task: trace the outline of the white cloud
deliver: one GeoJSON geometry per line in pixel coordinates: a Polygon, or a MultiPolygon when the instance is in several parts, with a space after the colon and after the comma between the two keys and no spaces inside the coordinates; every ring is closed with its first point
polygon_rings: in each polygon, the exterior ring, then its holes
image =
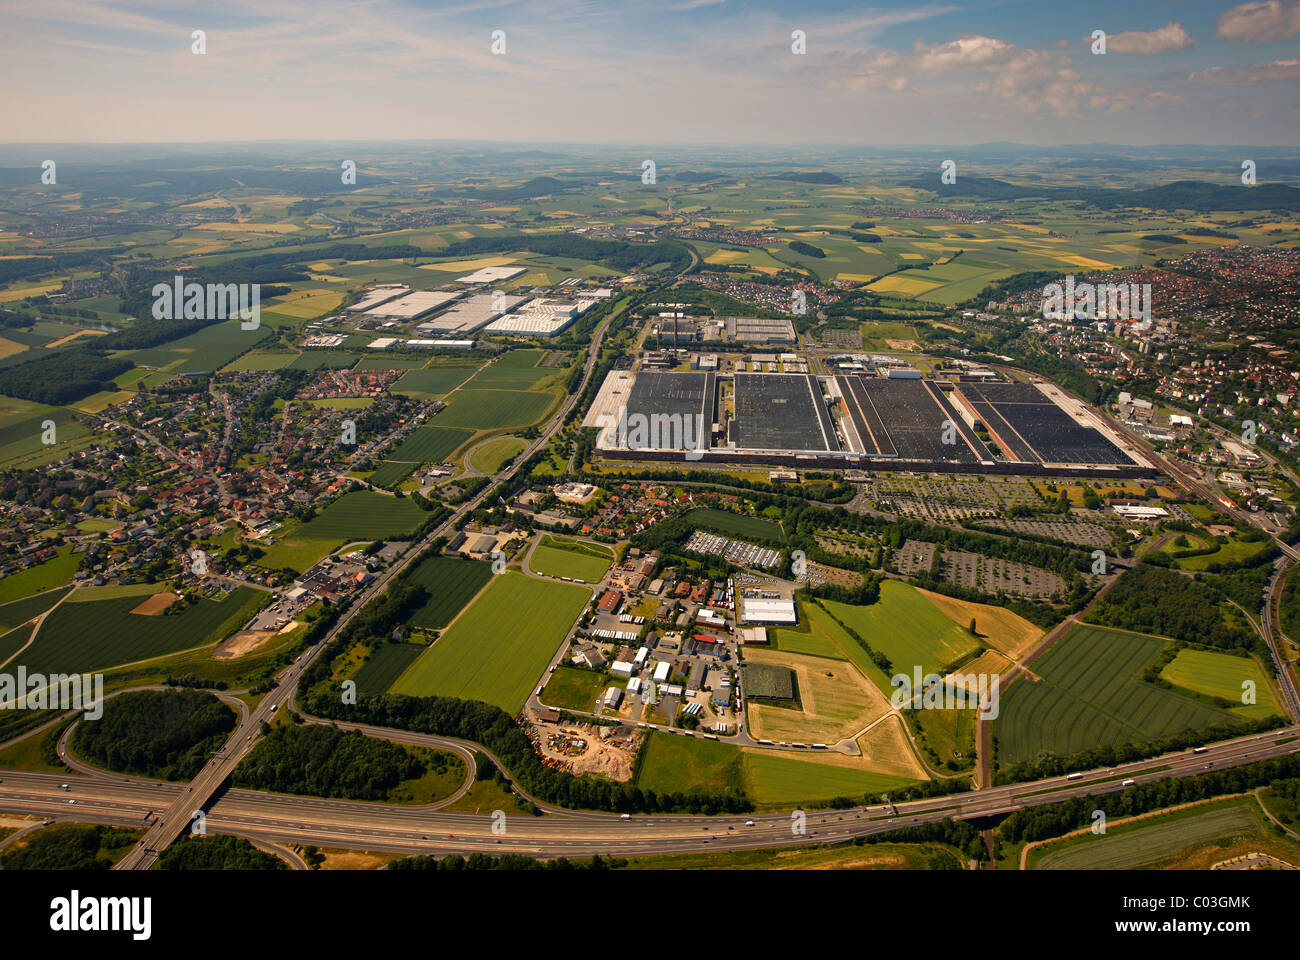
{"type": "Polygon", "coordinates": [[[1300,1],[1264,0],[1264,2],[1247,2],[1224,12],[1218,19],[1218,36],[1222,39],[1246,43],[1268,43],[1291,39],[1300,33],[1300,1]]]}
{"type": "MultiPolygon", "coordinates": [[[[1178,22],[1171,22],[1165,26],[1151,31],[1129,31],[1108,35],[1106,39],[1107,52],[1113,52],[1140,54],[1153,54],[1171,50],[1183,50],[1195,47],[1196,43],[1178,22]]],[[[1091,36],[1083,39],[1084,44],[1090,46],[1093,42],[1091,36]]]]}
{"type": "Polygon", "coordinates": [[[1300,79],[1300,60],[1290,59],[1252,65],[1236,66],[1219,66],[1191,73],[1187,79],[1196,82],[1207,82],[1231,85],[1258,85],[1274,82],[1300,79]]]}

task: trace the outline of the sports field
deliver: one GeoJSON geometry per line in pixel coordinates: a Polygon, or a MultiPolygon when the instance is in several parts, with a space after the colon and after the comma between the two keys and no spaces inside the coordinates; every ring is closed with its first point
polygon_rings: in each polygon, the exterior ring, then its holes
{"type": "Polygon", "coordinates": [[[999,742],[999,761],[1005,764],[1032,760],[1044,753],[1066,756],[1096,747],[1163,738],[1188,730],[1230,724],[1236,719],[1232,713],[1200,703],[1185,695],[1141,682],[1140,673],[1157,657],[1166,642],[1160,638],[1086,624],[1074,626],[1030,667],[1038,681],[1020,680],[1003,694],[994,733],[999,742]]]}
{"type": "Polygon", "coordinates": [[[512,715],[517,712],[590,597],[590,591],[580,586],[533,579],[515,571],[496,576],[472,606],[394,684],[391,692],[416,696],[438,695],[491,702],[512,715]],[[516,617],[517,611],[527,611],[528,617],[516,617]]]}
{"type": "MultiPolygon", "coordinates": [[[[752,737],[777,741],[833,744],[844,738],[852,737],[891,709],[888,697],[849,663],[779,650],[769,650],[754,647],[745,649],[747,663],[775,665],[790,668],[796,675],[800,709],[750,702],[747,713],[752,737]]],[[[746,680],[750,698],[754,696],[753,684],[746,680]]]]}
{"type": "Polygon", "coordinates": [[[543,535],[530,557],[529,566],[533,571],[547,576],[580,579],[587,583],[598,583],[614,559],[613,551],[598,544],[547,535],[543,535]]]}
{"type": "Polygon", "coordinates": [[[492,577],[491,563],[440,556],[433,556],[424,560],[409,573],[409,580],[426,588],[430,595],[430,600],[410,617],[410,624],[431,629],[442,629],[452,620],[492,577]]]}
{"type": "Polygon", "coordinates": [[[202,599],[171,616],[132,614],[141,602],[140,596],[127,596],[84,603],[64,603],[50,613],[43,623],[32,646],[19,658],[29,672],[43,673],[96,671],[216,642],[238,629],[270,600],[269,593],[240,586],[222,601],[202,599]]]}
{"type": "Polygon", "coordinates": [[[1208,696],[1222,698],[1233,703],[1232,712],[1249,719],[1258,719],[1282,713],[1275,699],[1265,671],[1255,659],[1211,651],[1184,649],[1161,670],[1161,677],[1175,686],[1208,696]],[[1251,704],[1242,703],[1244,684],[1248,681],[1254,684],[1255,702],[1251,704]]]}
{"type": "Polygon", "coordinates": [[[918,589],[895,580],[885,580],[881,585],[879,601],[867,606],[855,606],[827,600],[822,604],[842,624],[856,632],[873,648],[889,658],[894,673],[911,674],[918,663],[923,673],[942,672],[942,668],[977,648],[980,641],[950,619],[918,589]]]}

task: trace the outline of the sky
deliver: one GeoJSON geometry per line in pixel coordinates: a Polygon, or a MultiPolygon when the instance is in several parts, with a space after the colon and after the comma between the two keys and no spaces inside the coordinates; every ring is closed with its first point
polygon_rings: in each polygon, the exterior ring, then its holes
{"type": "Polygon", "coordinates": [[[940,0],[771,0],[229,0],[191,5],[177,0],[4,0],[0,20],[0,140],[7,142],[217,142],[263,140],[488,140],[510,142],[829,144],[915,145],[1012,141],[1044,145],[1063,143],[1300,145],[1300,0],[1263,0],[1245,3],[1168,0],[1003,2],[940,0]],[[1105,54],[1094,52],[1094,31],[1105,32],[1105,54]],[[194,31],[203,31],[204,53],[195,53],[194,31]]]}

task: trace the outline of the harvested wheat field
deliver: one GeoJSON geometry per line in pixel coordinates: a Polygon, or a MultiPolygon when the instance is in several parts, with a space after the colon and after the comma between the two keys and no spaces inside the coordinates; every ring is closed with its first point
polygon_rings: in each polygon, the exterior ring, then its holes
{"type": "Polygon", "coordinates": [[[159,615],[178,599],[178,595],[169,591],[148,596],[145,600],[129,611],[132,614],[148,616],[159,615]]]}
{"type": "Polygon", "coordinates": [[[973,617],[976,621],[976,628],[981,640],[1013,660],[1017,660],[1029,651],[1045,635],[1043,630],[1009,610],[996,606],[965,601],[922,589],[916,588],[948,617],[962,627],[967,627],[973,617]]]}

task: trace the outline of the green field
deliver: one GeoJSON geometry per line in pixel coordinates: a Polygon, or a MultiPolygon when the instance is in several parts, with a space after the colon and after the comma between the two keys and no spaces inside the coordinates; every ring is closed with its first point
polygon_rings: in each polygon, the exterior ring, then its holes
{"type": "Polygon", "coordinates": [[[299,354],[286,351],[255,350],[239,357],[226,366],[225,370],[236,372],[271,371],[280,370],[294,362],[299,354]]]}
{"type": "Polygon", "coordinates": [[[1175,659],[1162,669],[1161,677],[1175,686],[1208,696],[1221,698],[1233,702],[1232,713],[1251,719],[1258,719],[1282,713],[1275,699],[1265,671],[1255,659],[1211,651],[1184,649],[1179,651],[1175,659]],[[1242,704],[1243,682],[1249,680],[1255,684],[1256,704],[1242,704]]]}
{"type": "MultiPolygon", "coordinates": [[[[802,606],[802,620],[798,628],[768,628],[769,642],[772,648],[792,653],[804,654],[842,660],[850,658],[849,654],[854,648],[861,649],[834,619],[815,603],[807,603],[802,606]]],[[[861,655],[865,660],[865,650],[861,655]]]]}
{"type": "Polygon", "coordinates": [[[479,389],[493,389],[513,391],[527,391],[541,380],[557,372],[556,368],[540,368],[536,366],[545,352],[538,350],[518,350],[509,352],[494,363],[485,367],[476,374],[468,388],[479,389]]]}
{"type": "Polygon", "coordinates": [[[789,804],[822,802],[841,796],[861,797],[866,794],[876,794],[915,784],[916,781],[843,766],[817,763],[792,757],[770,750],[755,750],[744,751],[744,777],[747,794],[758,804],[789,804]]]}
{"type": "Polygon", "coordinates": [[[360,540],[397,539],[411,534],[427,515],[410,498],[398,498],[363,490],[349,492],[331,503],[318,515],[294,532],[294,539],[335,540],[360,540]]]}
{"type": "Polygon", "coordinates": [[[487,583],[492,577],[491,563],[440,556],[434,556],[424,560],[409,573],[410,582],[426,587],[431,596],[429,602],[412,615],[409,622],[413,625],[430,629],[443,629],[487,583]]]}
{"type": "Polygon", "coordinates": [[[383,642],[376,645],[366,661],[352,678],[357,683],[357,692],[362,695],[376,695],[384,693],[392,684],[426,649],[424,645],[408,643],[391,643],[383,642]]]}
{"type": "Polygon", "coordinates": [[[888,657],[895,673],[911,674],[918,663],[924,673],[943,672],[943,668],[976,649],[980,642],[966,630],[948,618],[923,594],[909,585],[893,580],[886,580],[881,585],[879,602],[866,606],[855,606],[827,600],[821,602],[832,616],[864,638],[873,648],[888,657]]]}
{"type": "Polygon", "coordinates": [[[476,389],[466,386],[451,397],[446,408],[436,414],[432,421],[435,426],[450,427],[465,427],[483,430],[531,425],[542,418],[554,400],[552,394],[499,389],[476,389]]]}
{"type": "Polygon", "coordinates": [[[252,330],[242,330],[238,321],[230,320],[215,323],[187,336],[160,346],[131,353],[130,359],[138,365],[159,367],[173,373],[205,371],[214,372],[269,337],[271,332],[264,324],[252,330]]]}
{"type": "Polygon", "coordinates": [[[1172,816],[1150,823],[1140,822],[1115,828],[1100,836],[1091,834],[1067,840],[1035,858],[1033,869],[1060,870],[1120,870],[1133,869],[1177,854],[1192,847],[1218,840],[1226,843],[1236,838],[1265,835],[1259,816],[1252,808],[1254,801],[1237,801],[1196,812],[1172,816]]]}
{"type": "Polygon", "coordinates": [[[1032,672],[1042,679],[1037,682],[1019,681],[1002,695],[1000,717],[994,722],[1001,764],[1029,761],[1044,753],[1066,756],[1097,747],[1156,739],[1199,728],[1229,725],[1236,719],[1232,713],[1200,703],[1187,696],[1142,682],[1139,675],[1159,654],[1166,641],[1159,638],[1085,624],[1075,626],[1033,663],[1032,672]]]}
{"type": "Polygon", "coordinates": [[[395,487],[412,474],[419,464],[414,462],[402,462],[385,460],[379,462],[377,467],[367,479],[370,484],[391,489],[395,487]]]}
{"type": "Polygon", "coordinates": [[[43,405],[8,397],[0,397],[0,466],[20,465],[25,467],[35,465],[36,460],[58,459],[84,445],[91,432],[69,409],[43,405]],[[47,420],[55,423],[54,444],[46,446],[43,442],[47,420]]]}
{"type": "Polygon", "coordinates": [[[12,573],[0,581],[0,604],[32,595],[69,582],[80,565],[81,555],[73,554],[71,545],[57,548],[55,557],[45,563],[12,573]]]}
{"type": "Polygon", "coordinates": [[[1199,572],[1207,570],[1212,564],[1233,564],[1241,562],[1267,549],[1271,545],[1266,541],[1241,541],[1233,539],[1222,545],[1213,553],[1177,559],[1176,563],[1182,569],[1199,572]]]}
{"type": "Polygon", "coordinates": [[[475,470],[488,475],[496,474],[507,462],[527,448],[527,441],[517,437],[505,436],[492,439],[473,451],[470,457],[470,464],[475,470]]]}
{"type": "Polygon", "coordinates": [[[416,696],[439,695],[494,703],[512,715],[517,712],[590,597],[589,591],[579,586],[538,580],[513,571],[494,577],[488,588],[392,687],[392,692],[416,696]],[[519,619],[518,611],[527,611],[527,618],[519,619]]]}
{"type": "Polygon", "coordinates": [[[637,781],[637,787],[659,793],[740,793],[744,789],[741,751],[731,744],[691,737],[684,737],[655,731],[650,734],[644,746],[637,781]]]}
{"type": "Polygon", "coordinates": [[[441,462],[473,435],[474,430],[462,429],[455,429],[437,426],[417,427],[398,448],[390,453],[388,459],[392,461],[416,463],[436,463],[441,462]]]}
{"type": "Polygon", "coordinates": [[[2,665],[28,642],[35,626],[24,624],[0,633],[0,665],[2,665]]]}
{"type": "Polygon", "coordinates": [[[544,534],[530,557],[529,566],[534,572],[553,577],[568,577],[581,580],[587,583],[598,583],[614,559],[614,553],[608,548],[597,544],[557,537],[544,534]]]}
{"type": "Polygon", "coordinates": [[[392,388],[394,392],[427,394],[436,396],[446,394],[466,381],[475,371],[475,366],[440,366],[432,368],[410,370],[401,377],[392,388]]]}
{"type": "Polygon", "coordinates": [[[52,590],[38,595],[34,595],[0,605],[0,630],[8,630],[25,623],[47,610],[60,600],[70,588],[65,587],[60,589],[52,590]]]}
{"type": "Polygon", "coordinates": [[[92,672],[221,641],[244,624],[271,599],[269,593],[240,586],[222,601],[202,599],[174,615],[140,615],[129,612],[141,603],[141,597],[121,597],[88,603],[62,604],[45,619],[33,644],[21,657],[22,664],[32,673],[92,672]]]}
{"type": "Polygon", "coordinates": [[[547,683],[540,698],[544,704],[557,709],[592,713],[597,711],[597,700],[608,686],[615,684],[615,678],[607,674],[562,665],[557,667],[547,683]]]}
{"type": "Polygon", "coordinates": [[[712,508],[698,508],[687,512],[682,519],[687,523],[741,539],[753,538],[765,541],[785,542],[784,533],[779,525],[770,521],[712,508]]]}

